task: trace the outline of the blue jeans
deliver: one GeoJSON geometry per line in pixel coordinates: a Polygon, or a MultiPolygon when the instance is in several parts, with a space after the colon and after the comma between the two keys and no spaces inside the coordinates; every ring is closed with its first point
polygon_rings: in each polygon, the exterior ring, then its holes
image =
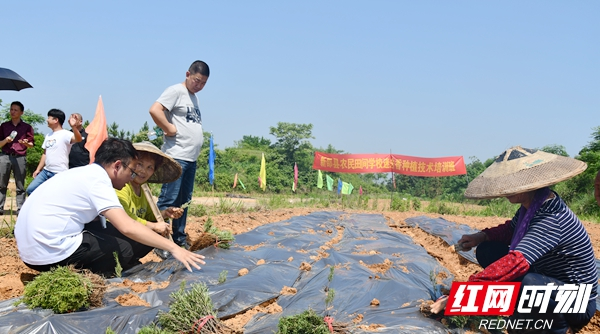
{"type": "Polygon", "coordinates": [[[38,187],[43,183],[54,176],[56,173],[43,169],[33,180],[29,185],[26,190],[26,192],[28,196],[38,187]]]}
{"type": "MultiPolygon", "coordinates": [[[[191,200],[194,186],[196,167],[196,161],[193,162],[175,159],[182,167],[182,174],[178,179],[171,183],[163,184],[157,205],[161,211],[169,207],[179,207],[183,204],[191,200]]],[[[186,222],[188,209],[186,208],[180,218],[173,220],[173,241],[179,245],[185,245],[187,236],[185,232],[186,222]]]]}

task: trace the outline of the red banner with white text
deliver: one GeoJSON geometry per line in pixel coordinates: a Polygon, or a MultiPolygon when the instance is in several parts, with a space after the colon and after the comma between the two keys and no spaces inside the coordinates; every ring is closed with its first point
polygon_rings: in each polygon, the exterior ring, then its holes
{"type": "Polygon", "coordinates": [[[415,176],[434,177],[461,175],[466,174],[466,167],[462,156],[457,156],[433,158],[429,158],[417,157],[393,154],[332,154],[320,152],[315,152],[313,165],[313,169],[332,172],[345,173],[376,173],[393,172],[398,174],[415,176]]]}

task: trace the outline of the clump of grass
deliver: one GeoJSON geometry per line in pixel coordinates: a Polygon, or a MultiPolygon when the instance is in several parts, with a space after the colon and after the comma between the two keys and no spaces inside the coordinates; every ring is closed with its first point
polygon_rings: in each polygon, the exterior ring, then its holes
{"type": "Polygon", "coordinates": [[[441,214],[448,214],[455,215],[459,213],[459,210],[455,207],[454,207],[450,204],[444,201],[442,201],[434,200],[429,203],[425,210],[427,212],[441,214]]]}
{"type": "Polygon", "coordinates": [[[335,267],[331,265],[330,270],[328,277],[328,282],[326,287],[325,290],[327,294],[325,300],[325,308],[328,315],[329,313],[329,309],[333,308],[333,302],[335,295],[335,290],[329,287],[332,281],[333,280],[335,267]]]}
{"type": "Polygon", "coordinates": [[[200,204],[193,204],[188,207],[188,215],[194,216],[196,217],[200,217],[204,216],[208,214],[208,210],[207,209],[204,205],[200,204]]]}
{"type": "Polygon", "coordinates": [[[405,198],[394,197],[391,201],[390,206],[390,210],[402,212],[405,212],[410,210],[410,201],[405,198]]]}
{"type": "Polygon", "coordinates": [[[420,211],[421,209],[421,201],[418,199],[414,199],[410,202],[412,202],[412,209],[416,211],[420,211]]]}
{"type": "Polygon", "coordinates": [[[89,278],[75,271],[74,267],[67,267],[59,266],[50,271],[41,273],[25,286],[23,299],[16,302],[16,304],[23,302],[31,309],[39,307],[51,310],[58,314],[61,313],[73,312],[82,308],[86,308],[90,306],[90,297],[93,291],[93,283],[89,278]]]}
{"type": "Polygon", "coordinates": [[[143,327],[136,333],[139,334],[172,334],[172,332],[164,330],[160,328],[156,325],[155,324],[151,324],[143,327]]]}
{"type": "Polygon", "coordinates": [[[224,271],[220,272],[218,280],[218,283],[221,284],[225,282],[226,282],[228,271],[226,270],[222,270],[224,271]]]}
{"type": "Polygon", "coordinates": [[[219,200],[218,206],[216,208],[216,214],[227,214],[242,211],[243,207],[242,203],[239,201],[235,203],[230,200],[221,197],[219,200]]]}
{"type": "Polygon", "coordinates": [[[204,232],[211,234],[216,236],[216,242],[220,248],[229,249],[231,245],[235,239],[232,232],[228,230],[221,230],[216,227],[213,222],[211,218],[209,217],[204,225],[204,232]]]}
{"type": "Polygon", "coordinates": [[[222,333],[228,328],[217,319],[217,313],[208,292],[208,287],[203,283],[191,284],[189,291],[185,291],[185,281],[180,284],[180,289],[170,295],[172,301],[168,312],[164,313],[159,313],[158,318],[159,323],[164,330],[176,333],[222,333]],[[199,323],[203,323],[202,327],[199,323]]]}
{"type": "MultiPolygon", "coordinates": [[[[3,219],[1,224],[0,225],[0,237],[6,237],[13,238],[14,236],[14,228],[16,221],[16,216],[13,216],[13,209],[12,202],[11,200],[10,209],[10,215],[8,219],[4,218],[3,219]]],[[[9,197],[11,193],[7,193],[7,197],[9,197]]],[[[9,192],[9,190],[6,191],[9,192]]]]}
{"type": "Polygon", "coordinates": [[[322,317],[316,314],[314,310],[310,309],[299,314],[280,318],[278,325],[278,330],[277,334],[303,334],[307,333],[322,334],[329,334],[330,332],[327,325],[322,317]]]}
{"type": "Polygon", "coordinates": [[[372,204],[372,208],[370,208],[374,211],[377,211],[378,209],[378,199],[376,196],[373,200],[372,204]]]}
{"type": "Polygon", "coordinates": [[[114,250],[113,254],[115,261],[116,265],[115,268],[115,276],[117,277],[121,277],[122,275],[122,267],[119,260],[118,252],[114,250]]]}
{"type": "MultiPolygon", "coordinates": [[[[278,324],[278,330],[277,334],[302,334],[306,333],[327,334],[333,333],[332,332],[325,320],[327,319],[332,322],[333,322],[333,319],[329,317],[330,311],[333,307],[333,302],[335,295],[335,290],[329,287],[333,279],[335,267],[331,266],[329,270],[327,286],[323,289],[326,293],[325,300],[325,311],[327,315],[326,317],[319,316],[314,310],[309,309],[299,314],[280,318],[278,324]]],[[[344,323],[330,323],[334,333],[347,333],[347,324],[344,323]]]]}
{"type": "Polygon", "coordinates": [[[467,325],[469,321],[469,317],[467,316],[451,316],[447,318],[450,323],[458,328],[463,328],[467,325]]]}

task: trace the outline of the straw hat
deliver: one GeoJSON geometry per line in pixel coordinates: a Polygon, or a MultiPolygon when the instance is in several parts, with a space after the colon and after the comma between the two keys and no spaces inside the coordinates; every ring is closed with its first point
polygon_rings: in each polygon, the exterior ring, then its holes
{"type": "Polygon", "coordinates": [[[550,186],[573,177],[584,171],[587,167],[587,163],[571,158],[557,155],[534,149],[528,149],[517,146],[505,151],[480,175],[470,182],[465,192],[465,197],[473,199],[483,199],[509,196],[550,186]]]}
{"type": "Polygon", "coordinates": [[[169,183],[174,181],[178,179],[182,173],[182,169],[179,163],[164,153],[150,142],[141,142],[139,143],[134,143],[133,145],[135,149],[139,152],[146,152],[160,156],[162,161],[159,165],[155,170],[153,175],[148,179],[147,183],[169,183]]]}

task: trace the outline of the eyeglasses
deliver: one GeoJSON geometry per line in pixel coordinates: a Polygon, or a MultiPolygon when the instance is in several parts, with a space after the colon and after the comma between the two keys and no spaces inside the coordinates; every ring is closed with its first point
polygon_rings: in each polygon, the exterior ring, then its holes
{"type": "Polygon", "coordinates": [[[128,166],[124,164],[123,163],[124,168],[125,168],[131,171],[131,180],[135,179],[138,175],[133,169],[128,166]]]}

